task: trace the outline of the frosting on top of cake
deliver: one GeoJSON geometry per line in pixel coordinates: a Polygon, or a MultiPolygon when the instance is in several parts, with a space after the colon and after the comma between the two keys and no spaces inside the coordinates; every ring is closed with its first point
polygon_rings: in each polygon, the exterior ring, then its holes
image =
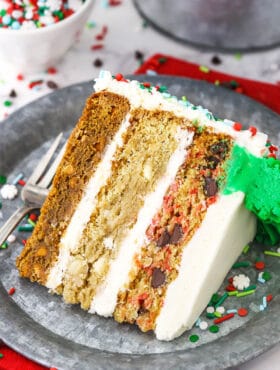
{"type": "Polygon", "coordinates": [[[96,92],[106,90],[125,96],[129,101],[133,109],[140,107],[150,110],[157,109],[174,112],[175,116],[184,117],[191,121],[196,126],[206,127],[211,127],[217,132],[225,133],[233,137],[238,145],[246,148],[249,152],[258,157],[269,155],[268,147],[266,146],[267,140],[267,135],[261,132],[248,130],[235,129],[234,122],[227,119],[222,120],[218,119],[208,110],[200,106],[195,106],[185,99],[180,100],[176,97],[167,92],[165,88],[162,90],[160,86],[155,87],[147,83],[141,83],[135,80],[129,80],[122,78],[114,78],[109,71],[101,71],[100,76],[95,81],[94,88],[96,92]]]}

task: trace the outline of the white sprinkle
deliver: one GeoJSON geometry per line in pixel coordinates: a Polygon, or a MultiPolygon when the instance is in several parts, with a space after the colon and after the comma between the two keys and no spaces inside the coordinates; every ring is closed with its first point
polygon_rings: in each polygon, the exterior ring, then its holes
{"type": "Polygon", "coordinates": [[[209,306],[208,308],[207,306],[206,312],[209,313],[214,313],[215,312],[215,308],[213,306],[209,306]]]}
{"type": "Polygon", "coordinates": [[[250,283],[250,281],[249,277],[243,274],[239,274],[239,275],[234,276],[233,281],[233,286],[239,290],[243,290],[248,287],[249,287],[250,283]]]}
{"type": "Polygon", "coordinates": [[[219,306],[218,308],[217,306],[216,312],[220,312],[218,313],[223,314],[225,313],[225,308],[223,306],[219,306]]]}
{"type": "Polygon", "coordinates": [[[237,309],[229,309],[228,311],[227,309],[227,314],[232,313],[237,313],[238,312],[237,309]]]}
{"type": "Polygon", "coordinates": [[[277,253],[280,253],[280,247],[278,248],[277,249],[277,253]]]}
{"type": "Polygon", "coordinates": [[[208,327],[208,323],[205,321],[201,321],[199,325],[199,328],[202,330],[206,330],[208,327]]]}
{"type": "Polygon", "coordinates": [[[17,196],[18,192],[18,191],[15,185],[9,184],[5,184],[1,189],[1,195],[3,199],[7,199],[11,200],[15,198],[17,196]]]}
{"type": "Polygon", "coordinates": [[[10,234],[7,239],[8,244],[9,243],[11,243],[15,242],[16,238],[17,237],[13,234],[10,234]]]}

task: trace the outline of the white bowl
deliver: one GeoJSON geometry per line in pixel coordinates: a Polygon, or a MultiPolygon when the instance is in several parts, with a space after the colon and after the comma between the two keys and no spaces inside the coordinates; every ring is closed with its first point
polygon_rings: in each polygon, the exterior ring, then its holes
{"type": "Polygon", "coordinates": [[[0,28],[0,66],[14,69],[19,73],[29,73],[40,72],[55,64],[75,42],[81,33],[88,18],[94,2],[93,0],[86,0],[79,8],[76,12],[64,20],[46,27],[29,30],[17,30],[0,28]]]}

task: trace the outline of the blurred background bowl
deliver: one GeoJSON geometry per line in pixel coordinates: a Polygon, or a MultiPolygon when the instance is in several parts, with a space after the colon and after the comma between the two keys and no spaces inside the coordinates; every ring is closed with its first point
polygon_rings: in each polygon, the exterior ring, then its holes
{"type": "Polygon", "coordinates": [[[12,69],[22,73],[31,73],[40,72],[55,64],[78,39],[90,14],[94,0],[86,0],[71,16],[57,23],[42,28],[38,28],[30,30],[16,30],[5,28],[0,28],[0,55],[1,61],[5,63],[8,70],[12,69]]]}

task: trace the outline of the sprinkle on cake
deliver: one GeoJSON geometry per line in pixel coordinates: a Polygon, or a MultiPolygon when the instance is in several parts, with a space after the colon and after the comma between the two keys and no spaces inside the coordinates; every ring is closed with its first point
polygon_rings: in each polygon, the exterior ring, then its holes
{"type": "Polygon", "coordinates": [[[275,200],[268,201],[264,210],[262,188],[267,192],[268,182],[253,175],[270,176],[270,193],[280,178],[279,161],[273,158],[277,148],[267,142],[267,136],[252,126],[246,131],[236,122],[218,119],[201,106],[194,106],[184,98],[180,100],[168,93],[165,87],[127,80],[120,73],[115,76],[103,71],[95,82],[95,93],[89,97],[80,120],[69,138],[65,154],[58,168],[53,184],[33,233],[16,262],[21,276],[38,282],[64,298],[67,303],[79,303],[83,309],[105,316],[112,316],[119,322],[136,323],[142,331],[153,330],[159,340],[171,340],[191,328],[247,243],[253,240],[258,229],[258,239],[273,243],[279,240],[279,218],[271,217],[275,211],[275,200]]]}

